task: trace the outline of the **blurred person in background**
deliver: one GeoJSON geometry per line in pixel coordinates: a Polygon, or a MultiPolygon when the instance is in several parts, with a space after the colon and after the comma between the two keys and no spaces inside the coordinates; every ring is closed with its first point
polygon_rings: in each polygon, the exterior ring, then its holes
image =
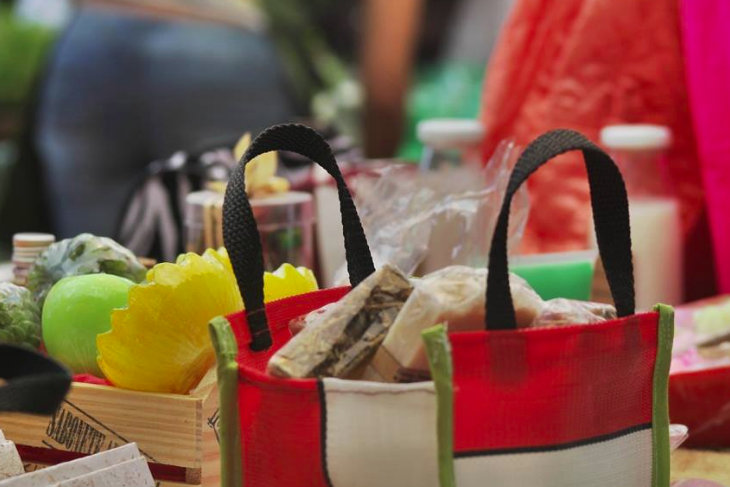
{"type": "Polygon", "coordinates": [[[248,9],[232,5],[207,9],[184,2],[85,2],[73,13],[51,51],[37,85],[34,105],[29,108],[27,149],[35,152],[44,191],[11,195],[16,210],[22,210],[23,201],[45,197],[52,229],[62,238],[86,231],[113,236],[120,209],[147,164],[181,149],[190,149],[212,139],[233,141],[244,130],[258,131],[269,125],[291,119],[295,110],[275,48],[261,29],[261,21],[248,9]]]}
{"type": "MultiPolygon", "coordinates": [[[[46,33],[45,42],[35,57],[35,77],[27,75],[22,83],[28,98],[12,133],[0,133],[0,138],[20,139],[12,176],[0,176],[0,181],[10,181],[4,199],[0,187],[0,236],[5,242],[15,230],[53,230],[60,239],[84,231],[115,236],[122,211],[150,163],[167,157],[179,150],[192,151],[212,143],[230,146],[243,131],[257,132],[267,126],[305,116],[331,126],[365,147],[369,156],[401,156],[416,160],[421,152],[413,134],[417,119],[447,114],[476,114],[484,63],[511,0],[484,3],[478,0],[405,0],[401,2],[370,0],[255,1],[251,0],[98,0],[53,2],[53,9],[43,0],[3,0],[4,17],[46,33]],[[486,30],[477,18],[487,19],[491,27],[486,30]]],[[[0,42],[0,52],[18,55],[31,45],[25,39],[13,47],[0,42]]]]}

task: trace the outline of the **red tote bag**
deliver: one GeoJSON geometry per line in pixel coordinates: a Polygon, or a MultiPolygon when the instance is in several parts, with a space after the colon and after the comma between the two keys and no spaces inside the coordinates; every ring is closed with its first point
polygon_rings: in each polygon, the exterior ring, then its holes
{"type": "Polygon", "coordinates": [[[491,245],[487,281],[485,331],[448,334],[453,370],[433,371],[440,402],[439,423],[443,432],[440,445],[444,448],[441,472],[447,484],[465,487],[481,485],[489,478],[489,485],[559,487],[569,486],[618,487],[669,487],[669,426],[667,389],[673,330],[673,310],[660,304],[654,312],[634,315],[634,290],[628,204],[623,179],[616,165],[606,154],[576,131],[560,130],[545,133],[526,148],[512,172],[491,245]],[[508,278],[507,233],[512,195],[536,170],[557,155],[581,149],[588,174],[598,244],[619,318],[608,322],[554,327],[517,329],[508,278]],[[451,376],[451,383],[443,384],[443,377],[451,376]],[[454,444],[444,447],[444,438],[454,444]]]}
{"type": "MultiPolygon", "coordinates": [[[[492,243],[487,299],[487,331],[451,334],[453,368],[452,397],[444,396],[437,383],[391,384],[335,379],[278,379],[265,374],[267,361],[290,337],[289,320],[343,297],[348,289],[333,289],[302,295],[263,305],[263,272],[260,245],[248,202],[243,199],[243,164],[233,176],[226,197],[224,235],[247,311],[212,321],[211,331],[218,358],[223,486],[272,487],[388,487],[476,487],[491,479],[494,485],[527,486],[668,486],[669,437],[666,392],[671,344],[671,316],[666,311],[635,315],[627,198],[622,178],[615,165],[601,150],[574,131],[556,131],[539,138],[525,150],[513,172],[492,243]],[[558,153],[582,149],[588,170],[600,250],[620,319],[600,324],[517,331],[508,283],[506,240],[511,196],[531,173],[558,153]]],[[[338,183],[349,272],[354,286],[373,270],[357,215],[328,148],[313,131],[301,126],[282,126],[266,131],[254,141],[243,162],[269,150],[284,149],[306,155],[325,167],[338,183]]]]}

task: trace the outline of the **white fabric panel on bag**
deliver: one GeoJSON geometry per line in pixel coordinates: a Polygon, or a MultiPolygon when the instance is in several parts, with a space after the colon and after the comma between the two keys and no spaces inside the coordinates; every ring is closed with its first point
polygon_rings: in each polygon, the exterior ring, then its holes
{"type": "Polygon", "coordinates": [[[439,487],[438,473],[436,399],[433,383],[393,384],[323,378],[326,401],[326,457],[327,469],[333,487],[439,487]]]}
{"type": "Polygon", "coordinates": [[[570,448],[524,453],[493,454],[489,455],[461,457],[455,459],[456,487],[497,486],[522,487],[650,487],[652,482],[650,465],[652,464],[652,429],[645,429],[612,439],[570,448]]]}

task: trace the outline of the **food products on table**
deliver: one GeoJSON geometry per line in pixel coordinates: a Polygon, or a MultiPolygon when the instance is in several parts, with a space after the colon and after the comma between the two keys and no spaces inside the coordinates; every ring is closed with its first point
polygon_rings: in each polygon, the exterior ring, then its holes
{"type": "MultiPolygon", "coordinates": [[[[428,365],[421,339],[421,331],[440,323],[446,323],[450,332],[470,331],[483,329],[485,317],[485,302],[487,270],[460,266],[450,266],[432,273],[419,280],[414,280],[414,289],[377,352],[364,376],[372,380],[403,381],[424,380],[428,378],[428,365]]],[[[542,310],[543,301],[531,287],[521,278],[513,274],[509,276],[518,327],[528,327],[542,310]]]]}
{"type": "MultiPolygon", "coordinates": [[[[245,172],[246,191],[251,198],[256,198],[277,193],[282,193],[288,191],[290,187],[288,180],[284,178],[276,176],[278,162],[276,152],[272,151],[258,156],[252,160],[246,165],[245,172]]],[[[239,140],[234,148],[234,156],[238,161],[242,157],[250,145],[251,139],[250,133],[246,133],[239,140]]]]}
{"type": "Polygon", "coordinates": [[[44,233],[16,233],[13,237],[13,252],[12,256],[13,270],[13,283],[24,287],[27,283],[27,278],[29,270],[35,261],[49,246],[55,242],[55,235],[44,233]]]}
{"type": "Polygon", "coordinates": [[[207,329],[208,321],[214,317],[239,311],[243,305],[227,254],[209,250],[202,255],[190,253],[180,255],[175,263],[160,263],[148,272],[146,282],[130,288],[128,307],[113,311],[111,318],[111,330],[97,336],[98,363],[106,378],[116,386],[128,389],[155,392],[186,393],[199,381],[215,361],[207,329]]]}
{"type": "Polygon", "coordinates": [[[318,284],[313,272],[309,269],[305,267],[294,267],[292,264],[284,263],[272,273],[266,272],[264,275],[264,298],[265,302],[269,302],[295,295],[304,294],[318,290],[318,284]]]}
{"type": "Polygon", "coordinates": [[[588,324],[601,322],[617,318],[616,309],[612,306],[607,304],[573,300],[560,298],[556,298],[545,302],[541,312],[533,321],[530,326],[535,327],[556,326],[576,324],[588,324]]]}
{"type": "MultiPolygon", "coordinates": [[[[450,332],[476,331],[484,328],[487,269],[462,266],[449,266],[419,279],[413,279],[410,290],[401,294],[398,287],[390,295],[408,295],[405,303],[388,307],[390,326],[379,323],[380,316],[366,314],[367,304],[375,305],[370,292],[375,285],[373,276],[383,279],[384,270],[379,271],[354,289],[339,302],[330,304],[293,320],[289,325],[293,338],[272,357],[268,365],[268,372],[279,377],[354,376],[367,380],[394,382],[409,382],[429,379],[429,371],[421,334],[425,329],[440,323],[446,324],[450,332]],[[363,372],[351,374],[356,367],[363,372]]],[[[518,327],[522,328],[584,323],[595,323],[616,318],[616,309],[610,305],[558,298],[546,302],[519,276],[510,273],[510,287],[518,327]]],[[[389,273],[399,277],[397,284],[405,289],[405,278],[390,267],[386,267],[389,273]]]]}
{"type": "Polygon", "coordinates": [[[297,334],[307,327],[319,321],[324,313],[332,307],[336,303],[331,303],[304,315],[303,315],[292,320],[289,324],[289,329],[292,335],[292,336],[297,334]]]}
{"type": "Polygon", "coordinates": [[[270,374],[281,377],[319,377],[323,376],[342,377],[350,376],[372,356],[411,293],[413,287],[406,277],[394,267],[386,265],[369,276],[338,302],[334,304],[315,321],[306,327],[271,357],[267,370],[270,374]]]}
{"type": "Polygon", "coordinates": [[[41,311],[29,290],[8,282],[0,282],[0,343],[8,343],[29,346],[33,348],[39,348],[41,339],[41,311]]]}
{"type": "Polygon", "coordinates": [[[67,276],[101,273],[111,274],[126,278],[135,282],[141,282],[144,278],[146,269],[137,259],[133,253],[113,240],[105,237],[99,237],[85,233],[72,238],[63,240],[48,247],[32,266],[28,276],[28,287],[32,292],[41,305],[52,286],[61,279],[67,276]]]}
{"type": "Polygon", "coordinates": [[[110,329],[110,317],[114,308],[121,308],[127,305],[129,292],[134,283],[127,279],[109,274],[90,274],[68,277],[60,280],[50,290],[43,306],[42,317],[42,330],[45,347],[51,357],[57,359],[77,374],[87,373],[103,377],[96,360],[97,352],[96,339],[98,334],[106,332],[110,329]]]}
{"type": "MultiPolygon", "coordinates": [[[[230,314],[244,307],[227,252],[209,249],[201,255],[190,253],[179,256],[176,262],[158,264],[148,272],[146,282],[132,287],[127,308],[113,311],[111,318],[111,331],[97,336],[98,364],[105,375],[115,386],[141,391],[186,393],[197,384],[215,361],[207,327],[209,320],[217,316],[230,314]]],[[[265,301],[282,298],[317,289],[317,283],[311,270],[285,265],[274,273],[264,275],[265,301]]]]}

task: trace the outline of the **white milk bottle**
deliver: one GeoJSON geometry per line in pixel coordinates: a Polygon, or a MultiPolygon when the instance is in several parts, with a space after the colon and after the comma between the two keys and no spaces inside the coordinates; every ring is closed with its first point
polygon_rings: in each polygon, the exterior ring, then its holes
{"type": "Polygon", "coordinates": [[[625,180],[629,199],[631,231],[637,311],[649,310],[654,304],[663,303],[674,305],[681,303],[683,295],[682,276],[683,272],[682,257],[683,253],[681,235],[679,204],[665,175],[664,155],[671,143],[671,132],[666,126],[631,124],[605,126],[601,132],[601,142],[619,166],[625,180]]]}

